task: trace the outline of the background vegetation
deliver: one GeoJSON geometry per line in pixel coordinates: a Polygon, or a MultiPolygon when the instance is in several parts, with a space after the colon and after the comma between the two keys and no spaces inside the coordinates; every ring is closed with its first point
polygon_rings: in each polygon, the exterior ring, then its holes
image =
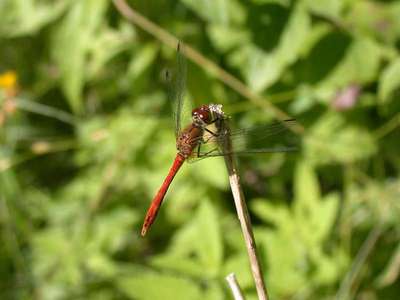
{"type": "MultiPolygon", "coordinates": [[[[227,181],[223,160],[215,158],[184,166],[174,182],[156,222],[146,238],[141,238],[139,232],[146,209],[167,171],[175,154],[173,127],[169,102],[161,74],[174,63],[175,50],[156,39],[141,27],[130,23],[120,15],[111,1],[103,0],[1,0],[0,6],[0,299],[226,299],[230,297],[224,277],[234,271],[248,299],[256,298],[247,258],[227,181]]],[[[205,69],[203,64],[189,63],[187,96],[196,104],[219,102],[231,113],[233,125],[238,127],[269,122],[276,118],[268,103],[294,117],[304,128],[298,153],[265,155],[242,158],[240,167],[270,294],[275,299],[393,299],[399,297],[400,243],[400,176],[399,88],[400,84],[400,1],[326,0],[275,0],[153,1],[128,1],[133,8],[159,26],[193,47],[263,97],[260,101],[243,97],[205,69]]]]}

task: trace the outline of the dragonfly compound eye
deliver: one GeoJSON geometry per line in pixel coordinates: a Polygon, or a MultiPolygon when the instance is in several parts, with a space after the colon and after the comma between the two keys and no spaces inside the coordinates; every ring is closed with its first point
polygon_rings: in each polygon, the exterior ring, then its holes
{"type": "Polygon", "coordinates": [[[204,105],[200,107],[195,109],[192,111],[192,115],[194,119],[198,119],[204,122],[205,123],[209,123],[211,118],[211,113],[208,106],[206,105],[204,105]]]}

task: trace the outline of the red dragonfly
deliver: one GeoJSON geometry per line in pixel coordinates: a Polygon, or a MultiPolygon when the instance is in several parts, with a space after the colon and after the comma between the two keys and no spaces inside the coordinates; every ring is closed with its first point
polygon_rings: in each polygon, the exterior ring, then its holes
{"type": "MultiPolygon", "coordinates": [[[[191,117],[192,122],[181,130],[181,118],[184,99],[184,95],[186,76],[186,61],[181,52],[181,47],[178,43],[177,52],[177,68],[173,84],[174,112],[177,154],[173,163],[165,179],[157,193],[153,199],[147,212],[140,235],[145,236],[155,219],[167,191],[173,179],[185,161],[188,160],[193,161],[209,157],[223,156],[228,154],[220,147],[224,140],[228,138],[232,141],[233,150],[229,154],[241,154],[282,152],[295,151],[297,147],[287,147],[283,146],[270,148],[250,148],[246,145],[249,138],[261,141],[267,137],[281,133],[289,133],[288,129],[296,123],[293,119],[266,125],[224,132],[219,132],[215,129],[209,129],[213,124],[228,120],[222,110],[222,105],[214,104],[203,105],[192,110],[191,117]]],[[[165,74],[169,77],[170,73],[165,74]]]]}

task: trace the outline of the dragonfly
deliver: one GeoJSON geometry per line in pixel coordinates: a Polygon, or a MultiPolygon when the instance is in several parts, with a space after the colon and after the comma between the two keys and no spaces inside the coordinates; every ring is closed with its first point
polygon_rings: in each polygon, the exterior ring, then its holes
{"type": "Polygon", "coordinates": [[[289,152],[298,150],[295,146],[284,146],[265,148],[250,148],[247,141],[250,139],[260,142],[269,137],[282,135],[290,132],[290,128],[296,125],[296,121],[293,119],[285,120],[270,124],[235,130],[220,130],[218,124],[224,122],[228,122],[229,117],[224,114],[221,104],[204,104],[192,110],[191,115],[191,121],[187,126],[182,128],[181,123],[185,98],[184,93],[186,86],[186,60],[182,52],[182,44],[178,43],[177,49],[176,68],[175,76],[172,81],[171,74],[168,70],[165,75],[170,82],[172,92],[170,97],[173,103],[176,143],[177,153],[170,169],[164,181],[152,201],[147,211],[141,231],[141,235],[144,237],[155,220],[167,192],[175,176],[185,161],[194,162],[205,158],[232,155],[243,155],[255,153],[289,152]],[[229,151],[220,147],[229,139],[232,146],[229,151]]]}

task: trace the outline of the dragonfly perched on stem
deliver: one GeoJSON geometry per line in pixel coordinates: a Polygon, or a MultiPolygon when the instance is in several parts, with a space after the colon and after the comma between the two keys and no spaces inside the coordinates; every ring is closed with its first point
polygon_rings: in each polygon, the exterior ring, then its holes
{"type": "MultiPolygon", "coordinates": [[[[285,146],[266,148],[254,148],[248,147],[247,142],[250,139],[258,141],[262,141],[271,136],[281,134],[288,132],[290,127],[295,125],[295,120],[292,119],[265,125],[235,130],[218,130],[218,128],[229,128],[221,126],[221,122],[228,122],[228,118],[224,113],[220,104],[206,104],[192,110],[191,117],[191,122],[186,127],[182,128],[181,123],[184,104],[184,93],[186,85],[186,61],[182,53],[182,45],[178,43],[177,50],[177,69],[174,79],[171,79],[174,110],[175,128],[177,155],[163,183],[152,201],[145,217],[141,232],[141,236],[145,236],[156,217],[163,200],[170,185],[175,176],[185,161],[194,161],[210,157],[233,155],[243,155],[255,153],[261,153],[284,152],[295,151],[297,147],[289,147],[285,146]],[[229,153],[222,146],[228,138],[231,144],[229,153]]],[[[167,77],[171,76],[171,72],[167,72],[167,77]]]]}

